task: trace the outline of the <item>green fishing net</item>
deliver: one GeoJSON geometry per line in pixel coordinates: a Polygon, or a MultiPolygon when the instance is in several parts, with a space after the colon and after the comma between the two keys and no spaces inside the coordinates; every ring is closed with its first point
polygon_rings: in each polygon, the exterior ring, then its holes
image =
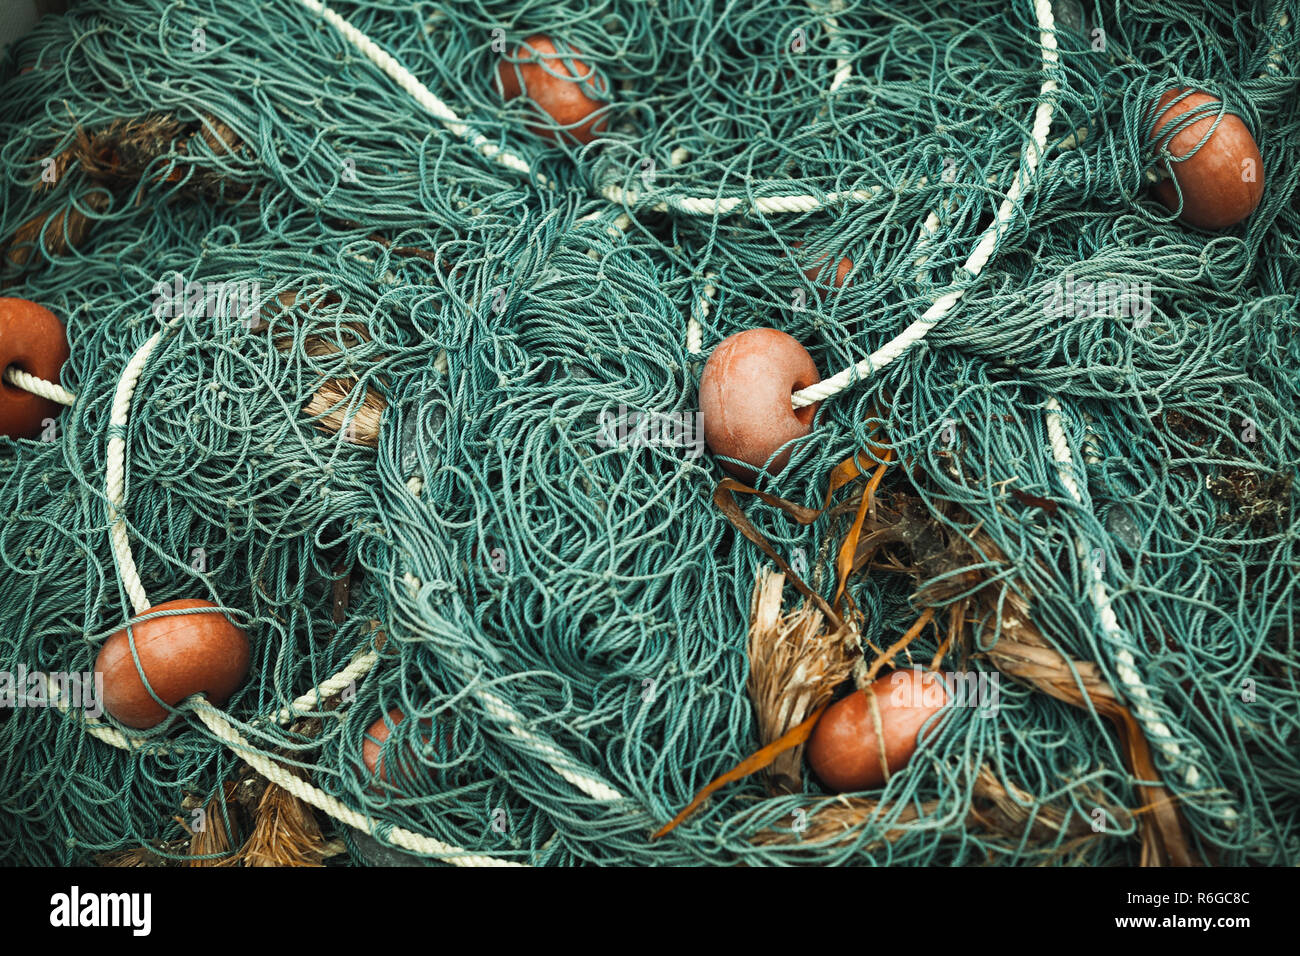
{"type": "MultiPolygon", "coordinates": [[[[531,864],[1133,864],[1142,855],[1141,814],[1140,782],[1159,784],[1176,800],[1195,859],[1223,864],[1300,862],[1300,701],[1294,476],[1300,456],[1299,4],[1288,2],[1053,2],[1056,55],[1045,62],[1036,5],[1028,0],[928,2],[336,2],[330,8],[457,114],[459,136],[307,0],[87,0],[7,49],[0,92],[2,294],[37,301],[65,322],[71,352],[60,383],[77,397],[39,440],[0,439],[0,667],[81,674],[134,612],[109,538],[108,439],[125,438],[125,518],[133,558],[151,603],[190,597],[217,603],[250,637],[251,674],[220,712],[248,747],[220,739],[189,705],[126,748],[103,739],[74,708],[27,706],[0,710],[0,861],[79,864],[146,847],[160,860],[189,859],[193,806],[214,807],[232,853],[246,834],[226,800],[252,749],[373,824],[316,813],[331,864],[480,857],[531,864]],[[625,410],[689,416],[708,351],[735,331],[776,326],[806,346],[824,378],[864,361],[954,289],[963,295],[924,338],[822,403],[812,433],[761,489],[815,509],[834,465],[884,439],[902,461],[884,480],[995,542],[980,588],[1024,593],[1037,626],[1066,659],[1089,663],[1139,715],[1160,779],[1137,778],[1109,719],[1003,676],[996,708],[954,708],[910,763],[833,833],[810,825],[846,805],[805,772],[798,793],[773,794],[759,774],[726,786],[666,837],[651,839],[702,788],[762,745],[746,683],[751,589],[769,559],[713,505],[719,460],[696,445],[608,440],[607,416],[625,410]],[[1253,131],[1263,158],[1263,202],[1243,225],[1213,233],[1188,228],[1151,197],[1153,102],[1173,86],[1213,92],[1253,131]],[[544,118],[496,90],[500,58],[535,33],[561,37],[610,82],[607,132],[585,148],[531,133],[544,118]],[[159,290],[177,281],[252,290],[254,309],[158,312],[159,290]],[[56,160],[85,140],[144,122],[156,132],[99,156],[116,174],[56,160]],[[1139,290],[1142,308],[1046,309],[1067,278],[1073,288],[1139,290]],[[982,772],[1021,810],[1013,826],[974,826],[969,811],[982,772]],[[366,729],[395,707],[408,718],[393,726],[387,785],[364,770],[366,729]],[[157,332],[122,428],[109,422],[128,361],[157,332]],[[290,706],[367,653],[374,664],[329,699],[290,706]],[[447,844],[448,853],[385,854],[395,827],[447,844]],[[1054,106],[1042,159],[1030,170],[1035,111],[1054,106]],[[843,287],[830,287],[809,263],[851,259],[843,287]],[[976,276],[963,264],[992,226],[993,255],[976,276]],[[998,207],[1021,176],[1027,183],[998,228],[998,207]],[[379,411],[371,441],[357,439],[366,411],[379,411]],[[1052,422],[1060,423],[1068,462],[1053,453],[1052,422]]],[[[849,581],[865,645],[887,648],[917,619],[914,577],[870,572],[849,581]]],[[[775,549],[830,592],[832,514],[804,527],[754,498],[745,513],[775,549]]],[[[998,615],[971,622],[969,655],[951,648],[941,667],[992,673],[998,615]]],[[[927,665],[943,634],[927,628],[908,651],[927,665]]]]}

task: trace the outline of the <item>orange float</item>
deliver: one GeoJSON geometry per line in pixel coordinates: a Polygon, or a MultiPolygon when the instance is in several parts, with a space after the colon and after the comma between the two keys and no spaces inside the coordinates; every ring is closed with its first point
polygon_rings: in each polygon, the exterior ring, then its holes
{"type": "MultiPolygon", "coordinates": [[[[809,434],[819,403],[793,410],[790,395],[821,380],[810,354],[789,334],[769,327],[735,333],[717,346],[706,363],[698,390],[705,442],[713,453],[740,460],[752,468],[723,461],[723,467],[743,480],[752,483],[769,458],[784,444],[809,434]]],[[[790,449],[786,449],[766,467],[774,474],[789,461],[790,449]]]]}
{"type": "MultiPolygon", "coordinates": [[[[367,730],[362,743],[362,759],[369,773],[385,783],[390,782],[382,752],[394,728],[406,718],[400,708],[392,708],[387,713],[387,718],[381,716],[373,722],[367,730]]],[[[403,773],[409,773],[410,761],[398,758],[397,766],[403,773]]],[[[432,721],[426,718],[420,722],[421,729],[432,728],[432,721]]],[[[423,742],[429,742],[432,738],[430,733],[422,733],[423,742]]],[[[413,754],[408,750],[407,757],[413,758],[413,754]]]]}
{"type": "Polygon", "coordinates": [[[542,126],[529,126],[530,132],[557,141],[564,137],[586,145],[605,132],[606,126],[603,110],[608,105],[609,85],[601,75],[575,55],[577,51],[568,45],[543,35],[528,37],[509,57],[503,58],[498,67],[499,91],[507,102],[524,95],[563,130],[542,126]]]}
{"type": "Polygon", "coordinates": [[[193,613],[150,618],[130,625],[131,637],[125,628],[114,633],[101,647],[94,669],[103,676],[103,707],[112,717],[130,728],[145,729],[158,725],[170,713],[151,696],[140,676],[142,670],[156,696],[173,707],[195,693],[204,693],[214,705],[221,706],[243,682],[250,665],[250,648],[246,635],[221,613],[208,601],[185,599],[166,602],[150,608],[142,617],[160,611],[193,609],[193,613]],[[140,667],[132,656],[132,639],[140,667]]]}
{"type": "MultiPolygon", "coordinates": [[[[841,288],[845,283],[847,277],[853,266],[852,260],[847,257],[843,257],[839,260],[833,279],[824,278],[823,275],[827,270],[829,256],[824,256],[812,266],[803,270],[805,276],[816,285],[824,285],[829,284],[836,288],[841,288]]],[[[803,246],[803,242],[794,242],[791,247],[798,249],[803,246]]]]}
{"type": "Polygon", "coordinates": [[[1190,92],[1186,89],[1170,89],[1156,103],[1157,118],[1151,137],[1175,158],[1169,164],[1173,177],[1152,186],[1153,194],[1172,211],[1177,211],[1181,200],[1180,221],[1202,229],[1215,230],[1235,225],[1250,216],[1258,206],[1263,194],[1263,162],[1254,138],[1241,119],[1231,113],[1206,115],[1170,136],[1162,131],[1176,128],[1185,112],[1207,104],[1221,104],[1218,98],[1204,92],[1190,92]],[[1208,139],[1196,149],[1208,134],[1208,139]]]}
{"type": "MultiPolygon", "coordinates": [[[[29,301],[16,298],[0,298],[0,375],[11,366],[19,370],[53,383],[59,383],[61,370],[70,355],[63,324],[48,309],[29,301]]],[[[0,378],[0,434],[13,438],[35,438],[40,435],[46,419],[56,418],[63,408],[58,404],[19,388],[0,378]]]]}
{"type": "Polygon", "coordinates": [[[919,732],[927,720],[942,708],[948,696],[941,677],[929,672],[912,670],[894,672],[878,678],[863,691],[856,691],[829,707],[818,721],[808,742],[806,753],[809,764],[818,778],[828,789],[843,792],[878,788],[886,782],[879,739],[867,694],[875,696],[884,742],[884,756],[891,774],[905,766],[917,749],[919,732]]]}

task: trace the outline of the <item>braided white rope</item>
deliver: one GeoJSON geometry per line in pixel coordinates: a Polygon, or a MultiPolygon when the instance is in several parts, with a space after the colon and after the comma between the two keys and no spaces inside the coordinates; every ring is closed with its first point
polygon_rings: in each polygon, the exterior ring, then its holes
{"type": "Polygon", "coordinates": [[[367,651],[354,657],[352,661],[340,671],[270,716],[276,722],[282,724],[289,723],[297,713],[311,710],[319,706],[324,699],[340,693],[358,681],[373,668],[380,658],[376,651],[367,651]]]}
{"type": "MultiPolygon", "coordinates": [[[[84,714],[76,715],[88,733],[107,744],[125,750],[138,750],[150,754],[165,754],[181,752],[182,748],[147,739],[130,737],[115,727],[84,714]]],[[[73,716],[69,702],[62,697],[63,688],[59,680],[53,675],[47,675],[47,698],[61,711],[71,717],[73,716]]]]}
{"type": "MultiPolygon", "coordinates": [[[[488,159],[526,176],[534,177],[544,185],[550,185],[524,159],[494,144],[472,128],[387,52],[344,18],[318,0],[297,0],[300,4],[320,16],[373,64],[403,89],[447,129],[488,159]]],[[[726,215],[739,211],[766,213],[804,212],[845,201],[866,201],[880,194],[879,186],[871,189],[829,194],[823,198],[807,194],[763,197],[750,201],[743,197],[691,197],[666,199],[651,207],[658,210],[666,210],[670,207],[686,214],[703,216],[726,215]]],[[[601,192],[609,201],[631,206],[645,197],[617,186],[607,186],[601,192]]],[[[839,60],[837,73],[830,89],[835,89],[847,79],[851,68],[845,60],[839,60]]]]}
{"type": "Polygon", "coordinates": [[[1098,439],[1094,426],[1094,419],[1085,413],[1084,418],[1084,436],[1081,447],[1086,465],[1095,465],[1100,463],[1098,439]]]}
{"type": "Polygon", "coordinates": [[[701,354],[703,349],[703,335],[702,322],[708,317],[712,304],[717,292],[717,288],[710,280],[715,277],[715,273],[710,272],[705,275],[705,283],[688,320],[687,335],[687,351],[691,354],[701,354]]]}
{"type": "MultiPolygon", "coordinates": [[[[338,799],[314,787],[267,756],[247,742],[206,699],[200,696],[190,699],[194,712],[212,733],[264,777],[302,801],[346,824],[375,837],[380,838],[378,821],[349,807],[338,799]]],[[[447,862],[466,867],[512,867],[525,865],[470,852],[402,828],[393,827],[385,838],[393,844],[414,853],[443,857],[447,862]]]]}
{"type": "Polygon", "coordinates": [[[119,382],[111,408],[107,453],[106,482],[111,545],[121,581],[137,614],[143,614],[150,606],[137,570],[130,547],[125,520],[121,513],[126,503],[125,480],[125,436],[132,397],[144,367],[153,350],[161,340],[165,330],[159,330],[140,347],[129,361],[119,382]]]}
{"type": "MultiPolygon", "coordinates": [[[[1046,401],[1046,425],[1053,458],[1057,464],[1060,481],[1073,501],[1080,507],[1086,507],[1082,491],[1073,471],[1073,460],[1062,422],[1063,411],[1057,398],[1053,396],[1046,401]]],[[[1129,690],[1139,716],[1156,731],[1157,745],[1165,747],[1161,739],[1172,738],[1172,733],[1151,708],[1149,691],[1142,682],[1132,654],[1120,644],[1117,654],[1118,663],[1117,672],[1129,690]]],[[[1096,562],[1089,560],[1089,549],[1081,536],[1076,539],[1076,552],[1083,564],[1090,583],[1088,594],[1098,612],[1102,629],[1109,637],[1118,638],[1121,633],[1121,627],[1112,607],[1109,595],[1096,562]]],[[[1167,752],[1175,756],[1179,753],[1177,744],[1170,741],[1167,752]]]]}
{"type": "MultiPolygon", "coordinates": [[[[125,431],[129,416],[131,400],[144,367],[166,330],[159,330],[139,348],[128,363],[119,382],[111,409],[107,469],[107,482],[112,545],[120,576],[138,615],[145,612],[149,605],[131,553],[122,511],[125,505],[125,431]]],[[[195,713],[208,729],[267,779],[336,819],[382,840],[377,823],[291,773],[248,743],[203,696],[188,699],[195,713]]],[[[400,828],[394,828],[387,837],[392,844],[417,853],[439,856],[461,866],[512,866],[521,865],[469,852],[400,828]]],[[[306,709],[316,705],[320,699],[341,691],[371,669],[379,658],[373,651],[359,655],[344,669],[272,716],[280,724],[292,718],[293,709],[306,709]]],[[[88,717],[82,717],[88,732],[102,741],[123,749],[144,749],[156,754],[175,753],[179,748],[131,738],[115,728],[88,717]]],[[[59,707],[66,712],[69,706],[59,697],[59,707]]],[[[169,328],[180,320],[174,318],[169,328]]]]}
{"type": "MultiPolygon", "coordinates": [[[[929,270],[924,268],[929,258],[929,248],[937,234],[942,221],[938,210],[931,210],[923,222],[913,250],[914,260],[913,264],[917,269],[917,283],[929,281],[929,270]]],[[[958,199],[953,197],[940,204],[943,212],[949,212],[958,205],[958,199]]],[[[991,185],[996,182],[996,176],[988,176],[985,181],[991,185]]]]}
{"type": "MultiPolygon", "coordinates": [[[[806,212],[849,201],[868,202],[882,195],[884,188],[878,187],[828,193],[823,197],[807,194],[757,197],[751,200],[746,197],[671,197],[657,202],[650,207],[655,211],[664,212],[673,210],[690,215],[703,216],[725,216],[739,211],[754,214],[806,212]]],[[[613,203],[631,207],[646,199],[646,195],[615,185],[608,185],[601,190],[601,195],[613,203]]]]}
{"type": "MultiPolygon", "coordinates": [[[[150,607],[131,552],[125,521],[120,512],[125,504],[125,440],[115,435],[109,439],[107,486],[113,550],[123,582],[137,614],[143,613],[150,607]]],[[[278,723],[288,723],[295,712],[311,709],[322,699],[338,693],[360,678],[372,668],[379,658],[373,651],[357,656],[342,670],[271,716],[278,723]]],[[[125,429],[132,396],[144,366],[163,333],[159,332],[153,336],[135,353],[125,369],[116,392],[109,425],[125,429]]],[[[18,387],[69,407],[77,397],[58,385],[11,367],[5,371],[5,379],[18,387]]],[[[110,725],[86,718],[87,729],[93,736],[122,749],[137,749],[153,745],[161,753],[169,749],[138,738],[128,737],[110,725]]],[[[60,702],[62,709],[67,710],[67,704],[60,702]]]]}
{"type": "MultiPolygon", "coordinates": [[[[296,714],[312,710],[324,699],[339,693],[363,677],[378,662],[378,655],[372,651],[359,654],[342,670],[266,718],[281,724],[288,724],[296,714]]],[[[91,717],[82,715],[81,720],[89,734],[112,746],[126,750],[143,750],[148,753],[161,754],[182,752],[183,748],[143,738],[131,737],[112,725],[91,717]]],[[[62,698],[58,680],[47,678],[49,686],[48,696],[64,713],[70,713],[69,703],[62,698]]]]}
{"type": "Polygon", "coordinates": [[[15,366],[10,366],[4,370],[4,380],[17,387],[46,399],[65,406],[72,406],[75,402],[76,396],[56,383],[45,380],[21,370],[15,366]]]}
{"type": "MultiPolygon", "coordinates": [[[[500,165],[527,176],[533,176],[531,168],[525,160],[493,143],[474,130],[394,58],[341,16],[317,0],[297,0],[305,7],[320,16],[377,67],[394,81],[447,129],[456,136],[464,140],[479,154],[500,165]]],[[[541,185],[549,185],[543,177],[536,176],[541,185]]]]}
{"type": "MultiPolygon", "coordinates": [[[[521,715],[499,696],[485,689],[471,691],[489,715],[503,722],[512,735],[527,744],[534,754],[549,765],[560,777],[582,792],[596,800],[607,802],[623,799],[623,795],[603,781],[594,776],[578,772],[562,750],[523,727],[521,715]]],[[[404,582],[412,592],[417,592],[421,586],[420,580],[408,572],[403,577],[404,582]]]]}
{"type": "Polygon", "coordinates": [[[488,713],[506,723],[511,734],[528,744],[531,749],[550,765],[557,774],[576,788],[596,800],[608,802],[623,799],[622,794],[597,778],[579,773],[565,766],[567,755],[554,745],[540,738],[523,727],[520,715],[501,698],[487,690],[476,690],[475,695],[488,713]]]}
{"type": "MultiPolygon", "coordinates": [[[[143,613],[150,607],[135,565],[121,511],[125,504],[125,439],[115,434],[109,438],[106,486],[109,499],[110,534],[113,551],[123,582],[137,614],[143,613]]],[[[294,711],[308,710],[323,698],[338,693],[365,674],[377,660],[376,654],[369,652],[357,657],[344,669],[272,716],[278,723],[288,723],[294,711]]],[[[125,369],[116,391],[110,419],[110,428],[115,426],[124,431],[129,414],[131,400],[145,363],[163,335],[162,330],[150,338],[132,357],[125,369]]],[[[87,731],[104,742],[121,749],[136,750],[145,749],[153,753],[172,753],[179,749],[140,738],[130,737],[111,725],[92,718],[83,718],[87,731]]],[[[71,406],[77,397],[56,385],[10,366],[4,377],[12,384],[45,398],[71,406]]],[[[68,712],[68,703],[62,700],[57,683],[50,681],[51,697],[62,711],[68,712]]]]}
{"type": "MultiPolygon", "coordinates": [[[[594,776],[577,772],[565,753],[553,744],[539,737],[522,726],[522,717],[507,702],[487,689],[477,689],[472,692],[490,715],[504,722],[513,736],[524,742],[562,778],[579,790],[596,800],[613,801],[623,799],[622,794],[594,776]]],[[[422,582],[412,574],[406,571],[403,576],[403,580],[413,594],[419,591],[422,582]]],[[[418,495],[423,488],[419,476],[413,476],[406,485],[413,495],[418,495]]]]}
{"type": "MultiPolygon", "coordinates": [[[[686,345],[688,354],[698,355],[703,353],[703,336],[702,321],[707,318],[718,289],[710,280],[717,274],[708,271],[702,295],[698,297],[688,318],[686,345]]],[[[822,202],[815,197],[806,195],[794,197],[761,198],[753,204],[753,211],[764,213],[802,211],[817,208],[822,202]]],[[[830,92],[836,91],[852,74],[852,64],[847,58],[838,58],[836,71],[829,88],[830,92]]],[[[866,200],[875,198],[880,192],[880,186],[867,190],[861,190],[843,196],[866,200]]],[[[838,24],[833,15],[828,15],[824,19],[828,34],[833,39],[837,36],[838,24]]],[[[686,159],[685,150],[678,149],[673,152],[672,165],[678,165],[686,159]]],[[[827,9],[833,13],[843,9],[843,0],[832,0],[827,9]]],[[[735,205],[719,199],[715,213],[725,205],[726,212],[734,211],[735,205]]],[[[809,6],[816,12],[822,12],[820,4],[814,0],[809,0],[809,6]]],[[[612,195],[606,190],[606,196],[614,201],[621,201],[621,192],[612,195]]],[[[827,202],[839,201],[840,193],[827,196],[827,202]]],[[[667,202],[655,206],[656,210],[667,211],[667,202]]],[[[826,104],[818,115],[824,115],[830,107],[826,104]]],[[[698,211],[708,211],[701,206],[698,211]]]]}
{"type": "MultiPolygon", "coordinates": [[[[1277,45],[1270,47],[1265,69],[1270,72],[1281,72],[1283,57],[1283,48],[1277,45]]],[[[1277,22],[1279,29],[1285,29],[1290,23],[1288,12],[1283,10],[1278,13],[1277,22]]],[[[1260,73],[1257,78],[1263,78],[1268,74],[1260,73]]]]}
{"type": "MultiPolygon", "coordinates": [[[[829,89],[833,93],[848,80],[852,73],[852,64],[846,57],[838,57],[836,63],[836,72],[833,77],[829,89]]],[[[833,41],[838,35],[838,22],[833,15],[843,10],[845,0],[831,0],[827,7],[828,14],[824,20],[828,35],[833,41]]],[[[813,0],[809,0],[810,6],[815,10],[819,10],[820,5],[813,0]]],[[[827,112],[824,106],[822,113],[827,112]]]]}
{"type": "MultiPolygon", "coordinates": [[[[1040,101],[1035,112],[1031,137],[1023,150],[1018,175],[1000,205],[997,217],[985,231],[963,267],[971,279],[977,277],[992,255],[998,238],[1014,217],[1019,199],[1032,187],[1036,171],[1045,149],[1056,101],[1058,85],[1052,74],[1059,60],[1054,32],[1054,20],[1049,0],[1035,0],[1035,11],[1039,28],[1043,70],[1046,75],[1040,89],[1040,101]]],[[[792,408],[801,408],[829,398],[895,360],[923,338],[961,299],[967,286],[955,283],[931,305],[922,316],[895,338],[855,365],[815,384],[792,394],[792,408]]]]}
{"type": "MultiPolygon", "coordinates": [[[[1172,766],[1178,766],[1182,757],[1182,750],[1169,727],[1154,709],[1151,694],[1142,679],[1115,611],[1098,562],[1092,560],[1085,539],[1081,535],[1075,540],[1076,552],[1088,580],[1087,593],[1096,611],[1104,634],[1115,649],[1116,671],[1151,743],[1161,750],[1172,766]]],[[[1057,464],[1060,481],[1073,501],[1082,508],[1087,507],[1079,482],[1074,471],[1074,463],[1062,422],[1063,413],[1057,397],[1053,396],[1046,401],[1046,424],[1053,457],[1057,464]]],[[[1194,763],[1188,761],[1182,773],[1188,787],[1194,788],[1199,784],[1201,775],[1194,763]]],[[[1230,826],[1235,825],[1236,812],[1230,807],[1223,807],[1230,826]]],[[[1079,470],[1086,474],[1083,465],[1079,470]]]]}

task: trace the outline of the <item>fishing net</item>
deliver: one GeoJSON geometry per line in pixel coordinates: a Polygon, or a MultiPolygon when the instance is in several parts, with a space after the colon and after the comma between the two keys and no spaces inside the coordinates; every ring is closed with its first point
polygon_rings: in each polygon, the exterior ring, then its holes
{"type": "Polygon", "coordinates": [[[625,864],[1133,864],[1146,857],[1142,827],[1172,806],[1190,860],[1233,865],[1300,861],[1295,473],[1300,454],[1300,232],[1295,2],[844,2],[362,3],[88,0],[9,47],[3,65],[3,294],[39,302],[65,322],[71,355],[60,376],[71,402],[37,440],[0,439],[0,660],[7,671],[82,673],[137,609],[112,536],[119,517],[148,601],[190,597],[217,603],[251,640],[250,677],[223,707],[192,699],[159,728],[134,732],[53,701],[0,711],[0,860],[12,863],[231,862],[625,864]],[[748,686],[752,591],[772,559],[715,504],[719,460],[689,441],[638,441],[608,423],[649,411],[692,426],[707,354],[728,334],[771,325],[807,347],[824,378],[849,369],[784,468],[737,501],[753,532],[829,598],[835,554],[863,482],[850,482],[806,525],[771,501],[821,509],[832,468],[860,453],[867,472],[892,451],[879,497],[947,541],[985,545],[905,575],[866,568],[847,581],[867,661],[909,629],[924,604],[937,613],[904,652],[917,664],[1002,677],[996,707],[954,708],[883,790],[838,798],[805,771],[784,791],[760,774],[730,783],[667,835],[652,838],[700,789],[766,743],[748,686]],[[1174,86],[1215,93],[1253,131],[1263,158],[1263,203],[1243,225],[1212,233],[1186,227],[1152,197],[1154,100],[1174,86]],[[560,36],[609,82],[608,129],[588,147],[535,135],[545,118],[496,89],[497,64],[532,34],[560,36]],[[407,718],[392,725],[385,782],[363,763],[367,728],[395,707],[407,718]],[[295,822],[302,846],[247,849],[271,811],[295,822]],[[1031,664],[1006,654],[1029,620],[1047,650],[1031,664]],[[114,436],[125,447],[118,505],[106,485],[114,436]],[[132,357],[143,363],[121,419],[112,407],[132,357]],[[853,267],[837,287],[816,266],[844,257],[853,267]],[[1063,287],[1089,296],[1089,308],[1051,308],[1063,287]],[[1124,740],[1142,739],[1152,767],[1135,766],[1124,740]],[[235,307],[203,297],[213,287],[238,290],[235,307]]]}

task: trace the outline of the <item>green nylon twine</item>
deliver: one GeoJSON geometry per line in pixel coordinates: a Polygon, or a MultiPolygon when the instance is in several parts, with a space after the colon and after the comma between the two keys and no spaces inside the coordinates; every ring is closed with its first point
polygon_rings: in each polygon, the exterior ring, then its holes
{"type": "MultiPolygon", "coordinates": [[[[766,558],[727,524],[709,497],[721,472],[712,454],[602,442],[601,413],[626,409],[694,415],[702,361],[722,337],[757,325],[783,328],[807,347],[825,378],[881,348],[956,281],[967,284],[961,303],[910,352],[822,405],[813,434],[765,488],[817,508],[829,469],[864,446],[877,423],[935,507],[957,505],[992,539],[1033,599],[1034,620],[1068,658],[1096,662],[1114,687],[1127,654],[1178,749],[1152,747],[1167,790],[1178,796],[1195,852],[1223,864],[1300,862],[1295,477],[1300,455],[1299,3],[1058,2],[1059,98],[1038,176],[977,279],[960,270],[1018,173],[1044,76],[1033,5],[1025,2],[796,2],[336,3],[331,8],[389,53],[485,139],[523,158],[542,181],[493,163],[443,127],[318,15],[293,0],[87,0],[9,48],[2,67],[0,243],[35,217],[75,207],[92,223],[87,237],[0,272],[5,294],[39,302],[66,322],[71,352],[61,383],[78,396],[46,441],[0,439],[0,670],[83,671],[132,612],[110,552],[105,474],[111,400],[128,359],[158,328],[155,285],[175,278],[298,295],[253,323],[232,315],[186,314],[148,359],[126,425],[127,524],[149,599],[200,598],[231,608],[254,648],[251,675],[223,710],[247,741],[379,822],[492,857],[535,864],[1136,863],[1141,847],[1132,821],[1069,848],[1066,832],[1009,839],[964,825],[975,771],[986,765],[1028,802],[1090,824],[1097,806],[1137,807],[1137,786],[1107,722],[1004,678],[994,714],[957,709],[884,793],[884,806],[832,844],[754,842],[831,800],[807,773],[803,793],[770,798],[757,778],[726,787],[668,838],[648,839],[701,788],[759,746],[744,654],[751,588],[766,558]],[[1175,84],[1215,92],[1253,131],[1263,157],[1264,201],[1245,224],[1213,235],[1182,226],[1148,196],[1153,101],[1175,84]],[[609,80],[614,102],[607,134],[592,147],[560,146],[527,132],[537,114],[496,94],[496,29],[510,51],[534,33],[558,35],[609,80]],[[164,143],[133,182],[109,189],[75,166],[39,189],[44,165],[86,131],[161,114],[185,124],[225,123],[243,146],[234,152],[164,143]],[[386,403],[374,449],[317,426],[302,407],[330,379],[360,382],[386,403]],[[345,667],[384,634],[378,662],[312,735],[265,718],[345,667]],[[371,787],[360,762],[364,731],[393,706],[406,715],[390,742],[415,756],[389,763],[392,787],[371,787]],[[1067,281],[1139,291],[1143,311],[1044,308],[1067,281]],[[1057,398],[1083,505],[1066,495],[1046,430],[1049,399],[1057,398]],[[1077,540],[1095,550],[1119,629],[1105,629],[1076,554],[1077,540]],[[1247,475],[1275,489],[1262,515],[1224,496],[1222,480],[1247,475]],[[800,212],[755,212],[757,198],[872,192],[800,212]],[[821,258],[853,260],[849,283],[832,291],[804,275],[821,258]],[[729,215],[690,214],[683,200],[737,197],[747,208],[729,215]],[[612,786],[621,799],[597,800],[557,772],[557,765],[612,786]],[[353,569],[346,615],[334,622],[333,582],[353,569]],[[1052,514],[1009,496],[1008,487],[1056,503],[1052,514]],[[703,355],[687,350],[690,316],[700,318],[703,355]],[[611,185],[638,194],[623,205],[604,198],[611,185]]],[[[188,795],[206,803],[238,770],[238,757],[190,714],[144,735],[167,750],[132,753],[92,737],[75,713],[34,707],[0,711],[0,862],[66,864],[186,834],[176,819],[188,795]]],[[[867,639],[885,647],[915,620],[914,580],[875,572],[852,583],[867,639]]],[[[830,519],[803,528],[759,504],[745,508],[781,553],[815,564],[830,519]]],[[[997,620],[974,624],[976,651],[998,640],[997,620]]],[[[910,650],[924,664],[938,647],[930,630],[910,650]]]]}

